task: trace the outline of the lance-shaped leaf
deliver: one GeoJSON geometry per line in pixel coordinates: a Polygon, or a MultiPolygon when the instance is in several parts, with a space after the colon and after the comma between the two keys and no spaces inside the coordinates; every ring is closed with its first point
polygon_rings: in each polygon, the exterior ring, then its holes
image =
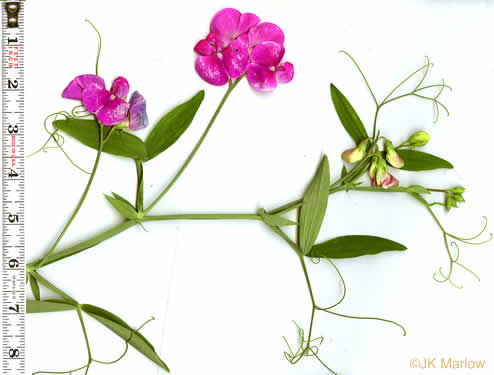
{"type": "Polygon", "coordinates": [[[343,126],[347,132],[355,142],[358,145],[360,142],[368,137],[367,133],[363,124],[358,115],[350,103],[342,93],[331,83],[331,95],[334,106],[340,120],[343,126]]]}
{"type": "Polygon", "coordinates": [[[411,171],[419,171],[440,169],[443,168],[450,169],[454,168],[452,164],[445,160],[439,157],[424,152],[413,150],[403,149],[397,151],[400,156],[404,161],[404,166],[400,169],[411,171]]]}
{"type": "Polygon", "coordinates": [[[404,245],[382,237],[362,235],[348,235],[334,238],[322,243],[314,245],[308,256],[315,257],[321,257],[337,259],[358,257],[365,255],[372,255],[387,251],[402,251],[407,249],[404,245]]]}
{"type": "MultiPolygon", "coordinates": [[[[138,160],[147,160],[146,146],[142,140],[126,131],[122,130],[114,130],[104,145],[103,152],[111,154],[130,158],[138,160]]],[[[99,147],[99,142],[100,138],[99,133],[99,124],[94,120],[90,120],[69,118],[67,119],[54,121],[53,126],[81,142],[85,145],[97,150],[99,147]]],[[[112,128],[108,126],[102,126],[104,140],[112,128]]]]}
{"type": "Polygon", "coordinates": [[[185,131],[191,123],[204,97],[204,91],[200,91],[192,98],[188,101],[179,105],[163,116],[153,128],[147,138],[145,142],[149,160],[155,157],[174,144],[185,131]]]}
{"type": "Polygon", "coordinates": [[[324,218],[327,206],[330,181],[329,163],[327,157],[328,156],[324,156],[311,183],[305,192],[299,218],[299,245],[303,254],[307,254],[311,249],[317,238],[324,218]]]}
{"type": "Polygon", "coordinates": [[[264,209],[259,209],[258,214],[266,224],[273,227],[295,225],[296,223],[288,219],[282,217],[278,215],[275,215],[267,213],[264,209]]]}
{"type": "Polygon", "coordinates": [[[26,300],[27,304],[26,311],[28,314],[31,313],[57,312],[62,311],[75,310],[77,307],[74,305],[67,302],[63,300],[50,299],[48,300],[40,300],[42,301],[34,300],[26,300]]]}
{"type": "Polygon", "coordinates": [[[35,297],[35,300],[39,301],[41,298],[40,293],[40,289],[37,280],[29,274],[28,275],[28,280],[31,287],[32,292],[34,297],[35,297]]]}
{"type": "Polygon", "coordinates": [[[164,369],[169,371],[168,367],[158,355],[149,341],[141,334],[133,329],[120,318],[106,310],[89,304],[81,305],[81,309],[89,315],[104,325],[115,333],[148,358],[164,369]]]}
{"type": "Polygon", "coordinates": [[[111,197],[107,195],[104,196],[116,210],[126,218],[129,219],[134,219],[138,217],[138,214],[134,206],[124,198],[115,193],[113,193],[114,197],[111,197]]]}

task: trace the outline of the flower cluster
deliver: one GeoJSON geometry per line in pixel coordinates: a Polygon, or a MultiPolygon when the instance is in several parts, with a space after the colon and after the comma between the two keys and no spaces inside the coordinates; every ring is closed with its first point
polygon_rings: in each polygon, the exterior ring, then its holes
{"type": "Polygon", "coordinates": [[[225,8],[216,13],[211,22],[209,36],[197,43],[194,49],[199,55],[196,60],[195,67],[198,74],[207,82],[214,85],[222,85],[245,74],[251,86],[260,91],[267,92],[273,91],[279,83],[287,83],[292,80],[294,73],[294,66],[288,62],[281,63],[285,52],[283,31],[277,25],[267,22],[260,22],[260,18],[251,13],[240,13],[237,9],[225,8]]]}
{"type": "Polygon", "coordinates": [[[133,130],[145,128],[148,124],[148,119],[146,111],[146,102],[143,96],[135,90],[131,96],[129,102],[126,101],[129,91],[129,82],[123,77],[117,77],[113,82],[110,91],[106,90],[104,79],[99,76],[90,74],[76,76],[69,84],[62,93],[62,97],[82,101],[88,112],[94,114],[100,123],[107,126],[111,126],[128,127],[133,130]]]}

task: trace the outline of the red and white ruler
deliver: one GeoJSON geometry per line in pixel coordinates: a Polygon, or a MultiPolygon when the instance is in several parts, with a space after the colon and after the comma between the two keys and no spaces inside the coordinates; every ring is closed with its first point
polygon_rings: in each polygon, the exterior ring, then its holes
{"type": "Polygon", "coordinates": [[[24,137],[25,133],[24,120],[24,10],[25,2],[13,1],[1,1],[2,21],[2,250],[1,269],[2,307],[1,312],[2,364],[1,373],[5,375],[16,375],[25,374],[25,318],[26,306],[25,241],[24,220],[25,216],[24,197],[25,186],[24,181],[25,174],[24,163],[24,137]]]}

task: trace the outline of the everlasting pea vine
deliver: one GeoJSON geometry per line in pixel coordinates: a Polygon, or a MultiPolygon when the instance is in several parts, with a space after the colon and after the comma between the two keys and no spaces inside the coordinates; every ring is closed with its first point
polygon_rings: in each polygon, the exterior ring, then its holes
{"type": "Polygon", "coordinates": [[[431,207],[438,205],[451,209],[463,200],[464,188],[460,186],[436,189],[415,185],[403,187],[390,172],[390,168],[419,171],[454,167],[444,159],[415,149],[428,143],[431,137],[424,131],[417,132],[398,144],[383,136],[378,128],[378,115],[385,105],[406,97],[414,97],[432,102],[435,110],[434,122],[437,122],[441,107],[449,116],[448,108],[438,99],[445,89],[452,89],[443,82],[439,84],[424,84],[432,66],[429,61],[399,83],[379,102],[365,76],[353,57],[344,52],[357,67],[376,106],[371,137],[348,99],[332,84],[331,98],[342,125],[355,143],[355,147],[343,152],[341,157],[351,168],[344,167],[338,180],[331,183],[328,157],[324,156],[302,198],[270,210],[262,208],[250,213],[212,214],[172,214],[151,212],[180,178],[196,155],[230,95],[245,76],[252,87],[259,91],[273,91],[279,83],[289,83],[294,77],[294,65],[288,62],[282,62],[285,52],[283,31],[275,24],[261,21],[256,15],[227,8],[218,12],[212,19],[209,34],[193,48],[197,53],[195,68],[200,77],[210,84],[218,86],[228,85],[225,94],[198,141],[175,175],[147,207],[144,198],[144,168],[146,162],[158,156],[172,146],[189,127],[204,98],[203,91],[171,110],[156,123],[144,141],[130,132],[149,126],[144,96],[135,91],[127,102],[129,83],[124,77],[117,77],[108,91],[102,78],[97,74],[102,38],[97,29],[99,40],[95,74],[77,75],[64,90],[62,97],[83,102],[70,112],[61,111],[48,116],[44,125],[50,137],[37,152],[59,147],[71,163],[77,166],[62,147],[64,143],[62,132],[98,151],[87,184],[76,208],[57,238],[42,258],[32,261],[27,267],[27,277],[35,300],[27,300],[27,313],[38,313],[76,310],[86,344],[88,359],[86,364],[70,371],[41,371],[35,372],[63,374],[83,371],[87,374],[92,363],[111,364],[122,360],[131,345],[165,370],[170,371],[152,345],[139,331],[149,320],[135,330],[114,314],[97,306],[79,303],[40,274],[44,267],[92,248],[136,225],[151,221],[196,220],[255,220],[263,223],[284,240],[299,258],[311,302],[310,321],[307,332],[295,322],[299,343],[295,348],[283,337],[287,347],[284,356],[293,365],[305,357],[315,357],[330,373],[337,374],[319,356],[319,347],[323,342],[323,336],[314,337],[316,312],[345,318],[371,320],[394,324],[406,335],[405,327],[391,320],[377,317],[356,316],[337,311],[347,295],[347,288],[341,272],[333,260],[378,254],[382,252],[407,250],[405,246],[389,239],[366,235],[339,236],[317,243],[330,195],[340,192],[406,193],[424,206],[442,231],[450,265],[447,273],[441,268],[433,277],[438,282],[449,282],[456,287],[460,287],[451,279],[455,264],[479,277],[460,262],[458,243],[479,244],[487,242],[478,240],[487,227],[487,218],[483,229],[475,236],[466,238],[447,233],[431,207]],[[104,196],[123,218],[123,222],[79,243],[64,249],[57,248],[88,196],[101,157],[104,153],[134,159],[136,168],[135,204],[116,193],[104,196]],[[343,286],[343,296],[327,308],[316,301],[306,263],[308,259],[315,263],[325,260],[336,272],[343,286]],[[96,360],[91,350],[83,313],[97,320],[124,340],[125,346],[123,353],[113,361],[96,360]],[[412,91],[397,94],[404,84],[421,75],[412,91]],[[58,295],[58,299],[42,299],[40,285],[58,295]],[[443,194],[444,202],[428,202],[425,197],[434,194],[443,194]],[[296,236],[293,240],[282,228],[295,225],[296,236]],[[283,215],[294,210],[298,213],[296,221],[287,220],[283,215]],[[47,123],[51,118],[54,131],[48,130],[47,123]],[[364,177],[367,173],[369,178],[367,187],[364,177]]]}

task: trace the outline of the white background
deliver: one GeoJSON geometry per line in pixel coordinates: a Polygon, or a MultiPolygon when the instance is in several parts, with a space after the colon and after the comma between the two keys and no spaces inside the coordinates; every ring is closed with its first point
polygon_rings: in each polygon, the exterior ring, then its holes
{"type": "MultiPolygon", "coordinates": [[[[414,98],[390,105],[379,118],[379,130],[397,143],[417,130],[428,130],[432,139],[424,150],[448,159],[457,169],[424,173],[396,173],[402,184],[421,184],[431,187],[467,186],[466,204],[446,215],[440,208],[437,215],[454,234],[468,235],[481,229],[483,215],[494,218],[490,181],[492,157],[492,94],[494,62],[492,43],[494,7],[490,1],[403,0],[383,1],[170,1],[28,1],[26,15],[26,84],[27,152],[34,151],[46,138],[42,124],[45,115],[77,104],[61,98],[61,91],[75,75],[94,72],[97,37],[84,19],[89,17],[104,35],[100,71],[107,83],[120,74],[146,97],[151,123],[202,88],[207,95],[189,131],[170,150],[145,165],[146,202],[150,202],[175,173],[196,142],[226,89],[207,85],[195,74],[193,46],[208,33],[209,22],[215,12],[228,5],[281,25],[286,35],[286,59],[295,65],[295,79],[269,95],[258,95],[243,81],[231,96],[206,142],[181,179],[152,213],[254,212],[258,207],[272,208],[300,197],[324,152],[330,159],[332,180],[338,178],[341,167],[340,153],[353,144],[341,126],[331,103],[329,85],[332,81],[351,101],[369,130],[374,112],[372,100],[352,63],[338,51],[344,48],[357,58],[379,99],[429,56],[435,65],[428,82],[438,84],[443,77],[455,90],[442,96],[452,115],[434,124],[432,104],[414,98]]],[[[147,233],[138,226],[84,253],[43,269],[40,273],[82,303],[91,303],[110,310],[135,327],[153,315],[156,320],[141,330],[176,375],[201,374],[325,374],[325,370],[311,357],[292,367],[283,357],[283,334],[294,344],[297,336],[292,319],[308,330],[310,303],[302,271],[292,249],[257,222],[159,222],[146,224],[147,233]]],[[[355,375],[445,373],[449,371],[409,369],[410,359],[428,357],[487,360],[486,370],[455,370],[459,374],[489,374],[494,370],[492,308],[493,265],[492,244],[479,247],[462,245],[462,261],[481,276],[481,284],[460,268],[454,270],[453,280],[465,287],[461,290],[432,281],[432,273],[448,264],[441,233],[423,207],[404,195],[380,195],[361,193],[340,193],[331,197],[320,240],[346,234],[375,234],[407,244],[409,251],[337,261],[348,285],[348,296],[337,312],[394,319],[405,325],[409,335],[404,338],[396,327],[378,322],[350,320],[318,314],[313,333],[326,337],[319,354],[340,375],[355,375]]],[[[71,213],[88,177],[72,167],[58,150],[30,157],[27,166],[27,242],[30,261],[44,254],[71,213]]],[[[85,344],[75,312],[28,316],[28,369],[61,371],[80,366],[86,361],[85,344]]],[[[121,221],[102,195],[114,191],[132,200],[135,186],[135,167],[130,161],[105,154],[87,202],[60,246],[60,250],[121,221]]],[[[93,365],[90,374],[158,374],[164,372],[132,348],[125,359],[112,366],[93,365]]],[[[94,357],[108,361],[120,355],[124,343],[96,322],[86,318],[94,357]]],[[[329,264],[309,267],[318,300],[330,305],[340,297],[343,288],[329,264]]],[[[66,151],[87,170],[91,168],[96,152],[66,138],[66,151]]]]}

